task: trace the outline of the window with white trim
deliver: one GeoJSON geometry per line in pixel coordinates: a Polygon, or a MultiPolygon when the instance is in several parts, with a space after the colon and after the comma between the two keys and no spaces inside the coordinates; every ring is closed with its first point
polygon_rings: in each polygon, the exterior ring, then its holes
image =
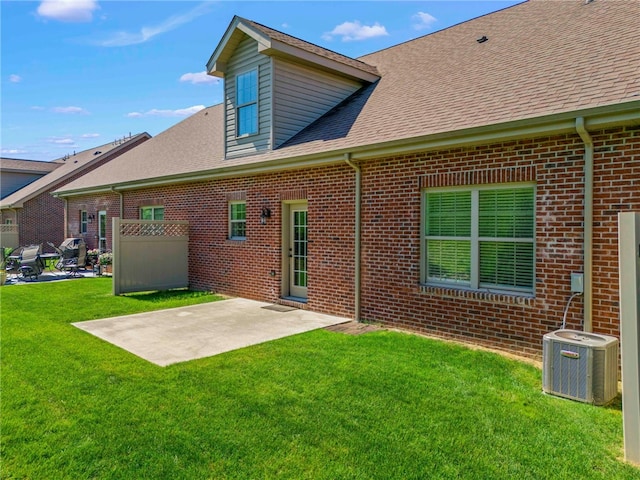
{"type": "Polygon", "coordinates": [[[82,234],[86,234],[87,232],[88,226],[87,228],[88,222],[88,218],[87,211],[83,210],[81,211],[80,212],[80,233],[82,234]]]}
{"type": "Polygon", "coordinates": [[[246,201],[229,201],[229,239],[242,240],[246,238],[246,201]]]}
{"type": "Polygon", "coordinates": [[[535,282],[535,189],[533,185],[478,186],[458,188],[436,188],[423,190],[423,238],[422,247],[423,255],[422,282],[429,285],[511,293],[533,294],[535,282]]]}
{"type": "Polygon", "coordinates": [[[236,111],[237,133],[237,137],[258,133],[258,70],[255,69],[236,76],[236,111]]]}
{"type": "Polygon", "coordinates": [[[157,220],[159,221],[164,220],[164,207],[160,206],[150,206],[146,207],[140,207],[140,220],[157,220]]]}

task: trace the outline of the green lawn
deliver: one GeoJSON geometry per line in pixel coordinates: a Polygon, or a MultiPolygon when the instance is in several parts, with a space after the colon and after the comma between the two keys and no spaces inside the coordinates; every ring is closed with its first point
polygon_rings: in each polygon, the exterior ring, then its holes
{"type": "Polygon", "coordinates": [[[81,279],[67,282],[1,287],[1,479],[254,479],[259,478],[324,479],[640,479],[640,471],[622,462],[622,428],[619,404],[605,409],[541,394],[541,371],[529,365],[484,352],[406,334],[384,331],[355,336],[320,330],[205,359],[160,368],[69,325],[75,321],[213,300],[212,296],[187,292],[111,297],[109,279],[81,279]]]}

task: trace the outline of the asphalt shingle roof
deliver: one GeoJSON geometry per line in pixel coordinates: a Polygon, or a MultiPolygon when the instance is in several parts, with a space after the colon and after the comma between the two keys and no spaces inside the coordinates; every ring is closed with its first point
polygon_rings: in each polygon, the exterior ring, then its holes
{"type": "Polygon", "coordinates": [[[34,160],[27,160],[7,158],[0,158],[0,172],[7,172],[34,173],[40,173],[44,174],[53,170],[60,166],[60,164],[55,162],[40,161],[34,160]]]}
{"type": "Polygon", "coordinates": [[[216,170],[221,168],[342,151],[368,145],[407,141],[412,139],[584,109],[640,100],[640,43],[637,37],[640,2],[629,0],[596,0],[587,4],[582,0],[530,0],[524,3],[361,57],[357,60],[373,67],[382,76],[379,81],[357,92],[276,150],[235,159],[223,159],[223,111],[220,105],[203,110],[99,169],[66,186],[64,190],[73,190],[216,170]],[[484,36],[488,39],[481,43],[476,40],[484,36]]]}
{"type": "Polygon", "coordinates": [[[24,202],[42,193],[54,188],[61,182],[77,172],[102,158],[111,151],[124,145],[136,141],[142,136],[149,136],[146,133],[133,136],[129,138],[112,142],[54,160],[53,163],[60,164],[57,168],[4,198],[0,202],[0,208],[11,208],[16,205],[19,206],[24,202]]]}

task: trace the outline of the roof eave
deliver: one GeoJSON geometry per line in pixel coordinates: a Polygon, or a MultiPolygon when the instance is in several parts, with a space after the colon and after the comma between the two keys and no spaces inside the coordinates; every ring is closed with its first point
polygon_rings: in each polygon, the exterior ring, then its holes
{"type": "Polygon", "coordinates": [[[584,117],[586,128],[591,130],[621,125],[640,125],[640,99],[635,101],[554,114],[526,119],[427,135],[419,137],[338,149],[332,151],[287,158],[282,158],[250,164],[224,167],[204,171],[147,179],[140,181],[123,182],[110,186],[99,186],[54,193],[58,197],[67,197],[169,185],[192,182],[269,173],[301,168],[312,168],[344,162],[346,154],[350,155],[351,160],[366,160],[387,156],[409,154],[420,151],[431,151],[471,146],[523,138],[530,138],[547,135],[575,132],[575,118],[584,117]]]}
{"type": "Polygon", "coordinates": [[[380,79],[380,76],[358,68],[313,53],[279,41],[272,39],[269,45],[259,44],[258,51],[269,56],[275,56],[287,59],[293,59],[298,63],[309,65],[340,74],[351,78],[369,83],[373,83],[380,79]]]}
{"type": "MultiPolygon", "coordinates": [[[[56,179],[55,183],[59,184],[78,174],[86,170],[100,160],[103,160],[107,157],[112,156],[140,138],[145,137],[151,138],[151,136],[146,132],[136,135],[120,145],[97,157],[92,159],[83,165],[75,169],[56,179]]],[[[47,191],[52,188],[52,184],[47,184],[29,194],[7,208],[23,208],[24,203],[47,191]]]]}
{"type": "Polygon", "coordinates": [[[258,52],[265,55],[289,59],[294,59],[299,63],[310,65],[326,70],[338,73],[357,80],[372,83],[379,80],[380,76],[359,68],[334,60],[277,40],[256,29],[236,15],[233,19],[215,50],[206,65],[208,75],[224,78],[227,68],[227,62],[236,47],[239,33],[243,33],[254,39],[258,44],[258,52]]]}
{"type": "Polygon", "coordinates": [[[223,36],[215,49],[206,65],[207,74],[223,78],[226,72],[227,61],[235,49],[240,33],[246,34],[253,38],[260,44],[268,44],[270,39],[260,32],[252,28],[244,22],[242,17],[234,16],[223,36]]]}

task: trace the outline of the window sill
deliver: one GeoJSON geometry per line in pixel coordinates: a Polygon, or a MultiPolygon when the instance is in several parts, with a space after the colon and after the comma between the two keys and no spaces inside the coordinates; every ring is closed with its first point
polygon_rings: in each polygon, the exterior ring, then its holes
{"type": "Polygon", "coordinates": [[[239,135],[236,135],[236,140],[240,140],[259,135],[259,132],[254,132],[250,133],[247,133],[239,135]]]}
{"type": "Polygon", "coordinates": [[[481,301],[496,304],[500,304],[526,306],[534,306],[535,302],[535,297],[531,295],[513,293],[493,292],[460,288],[428,285],[420,285],[420,293],[433,295],[444,298],[462,298],[481,301]]]}
{"type": "Polygon", "coordinates": [[[229,237],[228,236],[227,241],[232,242],[242,242],[246,241],[246,237],[229,237]]]}

